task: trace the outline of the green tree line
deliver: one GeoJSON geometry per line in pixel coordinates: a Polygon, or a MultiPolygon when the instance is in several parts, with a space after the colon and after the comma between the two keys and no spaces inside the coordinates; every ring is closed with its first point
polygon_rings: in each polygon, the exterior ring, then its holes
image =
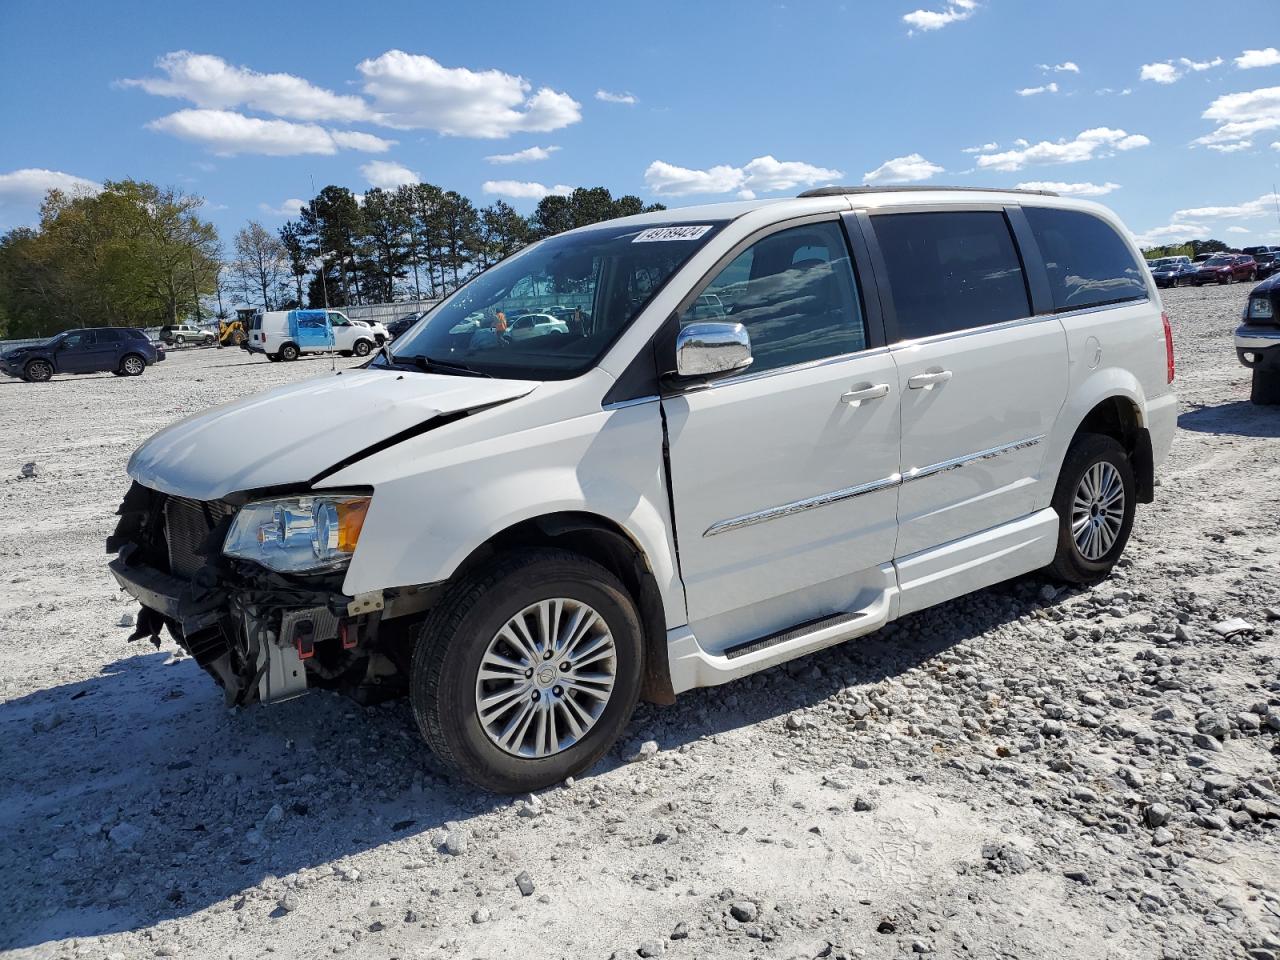
{"type": "Polygon", "coordinates": [[[20,227],[0,236],[0,338],[48,336],[67,328],[102,325],[148,326],[228,315],[239,303],[271,309],[431,298],[447,295],[473,275],[529,243],[572,228],[622,216],[662,209],[629,195],[615,198],[605,187],[578,188],[568,196],[545,196],[527,218],[501,199],[481,208],[455,191],[422,182],[389,190],[373,188],[360,197],[344,186],[326,186],[278,231],[249,220],[225,251],[214,226],[200,217],[201,197],[135,180],[107,182],[100,193],[73,195],[51,190],[42,205],[38,227],[20,227]]]}

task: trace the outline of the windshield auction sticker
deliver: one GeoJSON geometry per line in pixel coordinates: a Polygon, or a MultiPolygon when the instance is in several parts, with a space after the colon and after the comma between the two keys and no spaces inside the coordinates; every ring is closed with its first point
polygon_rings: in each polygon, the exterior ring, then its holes
{"type": "Polygon", "coordinates": [[[646,229],[642,231],[633,239],[632,243],[647,242],[676,241],[689,241],[698,239],[712,229],[711,225],[681,225],[646,229]]]}

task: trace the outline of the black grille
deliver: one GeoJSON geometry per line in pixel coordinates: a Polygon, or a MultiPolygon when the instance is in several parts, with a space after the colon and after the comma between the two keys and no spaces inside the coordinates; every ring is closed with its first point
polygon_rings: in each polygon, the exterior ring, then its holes
{"type": "Polygon", "coordinates": [[[189,579],[206,563],[206,557],[197,552],[208,537],[213,527],[234,514],[234,507],[220,501],[203,502],[180,497],[169,497],[165,504],[165,530],[169,556],[170,570],[173,575],[189,579]]]}

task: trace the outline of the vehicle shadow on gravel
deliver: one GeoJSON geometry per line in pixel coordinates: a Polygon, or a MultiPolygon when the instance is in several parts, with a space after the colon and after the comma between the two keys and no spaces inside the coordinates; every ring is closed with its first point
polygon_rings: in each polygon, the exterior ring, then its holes
{"type": "Polygon", "coordinates": [[[1195,406],[1179,415],[1177,424],[1180,428],[1202,433],[1262,438],[1280,438],[1280,407],[1260,406],[1247,401],[1233,401],[1224,404],[1195,406]]]}
{"type": "MultiPolygon", "coordinates": [[[[0,705],[0,737],[6,745],[0,772],[0,870],[29,879],[26,909],[0,913],[0,950],[141,929],[236,899],[267,879],[338,864],[365,851],[396,843],[395,869],[438,856],[445,829],[466,830],[471,819],[514,802],[447,778],[419,737],[408,704],[403,699],[367,709],[326,691],[268,707],[228,711],[219,691],[191,659],[151,651],[115,661],[96,677],[42,690],[0,705]]],[[[1031,611],[1039,581],[1026,577],[905,618],[879,632],[718,688],[690,691],[671,707],[641,706],[618,747],[583,777],[585,783],[627,764],[641,741],[655,738],[663,750],[752,726],[818,704],[849,685],[874,685],[1031,611]]]]}

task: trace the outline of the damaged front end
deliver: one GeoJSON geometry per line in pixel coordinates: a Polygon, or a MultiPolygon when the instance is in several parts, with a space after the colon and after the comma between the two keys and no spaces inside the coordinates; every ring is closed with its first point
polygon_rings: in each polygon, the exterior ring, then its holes
{"type": "Polygon", "coordinates": [[[301,574],[275,573],[256,563],[224,556],[222,548],[245,496],[205,502],[164,494],[134,482],[117,512],[120,519],[106,551],[117,555],[108,565],[121,587],[143,605],[131,640],[149,638],[158,648],[162,629],[166,627],[180,646],[224,688],[228,705],[279,701],[300,695],[312,687],[334,688],[367,703],[401,694],[408,669],[412,615],[429,607],[432,589],[410,589],[349,596],[342,593],[342,571],[301,574]]]}

